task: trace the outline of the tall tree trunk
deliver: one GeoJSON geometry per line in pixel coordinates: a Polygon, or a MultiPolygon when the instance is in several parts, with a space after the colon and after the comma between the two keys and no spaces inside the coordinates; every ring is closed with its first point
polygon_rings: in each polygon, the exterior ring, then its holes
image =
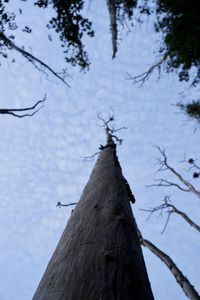
{"type": "Polygon", "coordinates": [[[72,214],[64,231],[56,249],[50,261],[32,300],[134,300],[153,300],[153,297],[138,237],[136,225],[131,209],[130,202],[132,195],[128,184],[122,174],[121,168],[116,155],[116,146],[110,137],[106,146],[102,148],[101,152],[78,204],[72,214]]]}

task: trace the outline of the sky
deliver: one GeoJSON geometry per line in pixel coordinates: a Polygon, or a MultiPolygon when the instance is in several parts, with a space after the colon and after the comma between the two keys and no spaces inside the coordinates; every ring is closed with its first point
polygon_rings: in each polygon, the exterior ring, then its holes
{"type": "MultiPolygon", "coordinates": [[[[114,110],[116,118],[116,128],[126,126],[126,130],[117,133],[123,140],[122,146],[118,146],[118,155],[124,175],[128,181],[137,201],[132,207],[137,223],[145,238],[149,239],[173,258],[177,265],[200,293],[200,281],[199,276],[200,262],[198,258],[200,243],[197,233],[178,216],[172,216],[165,233],[161,234],[166,218],[160,218],[156,215],[147,220],[148,215],[140,209],[152,207],[160,204],[165,195],[171,195],[174,205],[186,212],[197,224],[199,220],[199,200],[193,196],[171,188],[148,188],[155,178],[176,179],[168,173],[157,174],[156,158],[160,157],[155,145],[164,146],[171,164],[198,186],[198,180],[194,181],[187,171],[187,165],[182,162],[184,158],[194,157],[198,159],[199,147],[198,131],[194,134],[194,124],[187,122],[186,117],[180,113],[175,104],[180,100],[180,92],[187,91],[188,95],[192,95],[192,91],[188,91],[186,85],[179,83],[176,74],[163,74],[158,82],[156,72],[143,87],[136,86],[127,78],[127,74],[138,75],[145,71],[155,60],[160,38],[154,34],[151,19],[143,25],[136,25],[133,32],[128,33],[126,27],[120,34],[117,57],[112,61],[112,49],[107,8],[103,1],[90,2],[85,13],[92,20],[96,35],[93,39],[85,39],[92,64],[89,72],[85,74],[69,67],[69,88],[51,76],[47,78],[41,74],[31,65],[18,55],[12,52],[16,62],[1,59],[0,76],[0,108],[30,106],[47,95],[44,107],[33,117],[20,119],[5,115],[0,115],[0,188],[1,192],[0,219],[0,300],[26,300],[31,299],[38,285],[42,275],[64,229],[71,212],[72,207],[59,209],[56,205],[58,201],[65,204],[78,201],[96,160],[86,162],[83,157],[91,155],[98,151],[99,145],[105,143],[105,133],[97,116],[99,112],[105,119],[114,110]]],[[[30,22],[34,28],[31,35],[19,32],[16,35],[16,44],[25,46],[36,56],[45,61],[55,69],[61,69],[64,63],[58,37],[53,36],[53,43],[49,43],[45,26],[52,12],[45,10],[34,9],[28,3],[23,3],[24,13],[20,22],[30,22]]],[[[170,272],[148,249],[143,249],[146,264],[155,300],[187,299],[170,272]]]]}

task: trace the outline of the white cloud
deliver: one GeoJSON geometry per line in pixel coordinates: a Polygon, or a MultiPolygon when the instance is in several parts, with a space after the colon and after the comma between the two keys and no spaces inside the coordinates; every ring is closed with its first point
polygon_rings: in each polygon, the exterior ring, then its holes
{"type": "MultiPolygon", "coordinates": [[[[0,276],[1,280],[0,299],[7,300],[26,300],[31,298],[46,265],[53,251],[70,214],[71,208],[59,209],[55,206],[58,201],[67,203],[78,200],[91,171],[94,162],[90,163],[84,162],[80,157],[90,155],[98,151],[99,144],[105,142],[104,131],[98,126],[97,113],[109,114],[111,105],[115,110],[117,126],[127,126],[129,130],[118,132],[124,139],[123,145],[118,148],[119,157],[124,173],[135,193],[137,200],[134,210],[137,220],[146,236],[175,256],[177,261],[192,278],[196,287],[199,283],[198,276],[199,264],[197,260],[199,244],[196,235],[176,218],[174,218],[164,236],[160,236],[161,225],[158,219],[154,218],[148,223],[144,222],[146,215],[137,209],[159,203],[161,197],[158,191],[146,189],[145,186],[150,183],[155,171],[154,159],[158,155],[152,145],[157,144],[165,146],[170,158],[175,164],[182,159],[185,152],[197,155],[199,147],[196,136],[192,134],[190,126],[182,127],[182,118],[171,104],[176,103],[181,86],[173,76],[165,76],[158,84],[153,78],[142,88],[135,87],[125,79],[125,73],[138,74],[151,64],[153,57],[152,41],[155,37],[149,29],[139,29],[133,34],[129,34],[125,41],[121,42],[116,60],[111,60],[111,42],[107,23],[101,20],[106,20],[107,12],[104,6],[100,5],[98,11],[98,19],[93,21],[96,31],[96,38],[88,42],[92,64],[90,72],[85,75],[81,74],[76,70],[72,71],[73,77],[71,90],[51,78],[53,82],[46,81],[28,64],[21,59],[9,68],[5,65],[0,68],[0,80],[4,83],[1,90],[2,106],[25,106],[32,104],[47,92],[47,100],[43,109],[32,118],[18,120],[5,115],[0,117],[1,138],[0,143],[0,188],[1,192],[0,219],[0,246],[3,251],[0,263],[0,276]]],[[[169,271],[145,249],[145,256],[156,299],[166,300],[171,299],[182,299],[184,296],[169,271]]],[[[37,54],[51,62],[64,64],[57,54],[58,45],[48,50],[38,42],[38,33],[30,40],[37,54]]],[[[186,208],[197,218],[197,205],[187,204],[186,208]]],[[[94,11],[90,14],[94,19],[94,11]]],[[[190,198],[191,203],[196,200],[190,198]]]]}

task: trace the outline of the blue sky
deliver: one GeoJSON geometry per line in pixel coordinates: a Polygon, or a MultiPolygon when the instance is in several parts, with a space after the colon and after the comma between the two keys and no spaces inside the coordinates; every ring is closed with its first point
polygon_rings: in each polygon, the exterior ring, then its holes
{"type": "MultiPolygon", "coordinates": [[[[184,127],[185,119],[173,105],[180,99],[179,93],[186,90],[186,86],[179,83],[176,75],[163,75],[159,82],[155,73],[142,88],[135,86],[125,78],[127,73],[137,75],[146,70],[154,60],[158,37],[154,35],[150,21],[142,27],[137,25],[134,32],[127,35],[126,30],[122,33],[116,60],[112,60],[111,37],[109,31],[109,20],[106,5],[99,1],[92,3],[86,13],[93,21],[96,37],[86,42],[92,63],[91,70],[85,75],[76,70],[68,69],[73,79],[69,79],[70,89],[51,76],[48,80],[18,55],[15,65],[5,60],[0,69],[1,95],[1,107],[19,107],[32,105],[47,94],[47,100],[43,109],[32,118],[17,119],[9,116],[0,116],[1,137],[0,142],[0,188],[1,192],[0,219],[0,246],[1,250],[0,263],[0,300],[24,300],[31,299],[70,215],[71,208],[57,209],[56,202],[68,203],[78,201],[95,162],[85,162],[81,157],[93,154],[106,139],[97,117],[98,112],[106,117],[111,111],[110,106],[115,110],[117,127],[126,126],[127,130],[119,132],[124,141],[118,148],[118,155],[123,171],[136,197],[136,203],[133,208],[137,222],[144,235],[171,256],[197,289],[200,292],[199,270],[200,264],[198,257],[200,243],[196,232],[175,215],[171,220],[165,233],[160,235],[164,221],[156,216],[146,222],[147,215],[139,209],[159,205],[165,194],[171,194],[174,202],[178,207],[185,211],[198,223],[199,217],[199,201],[194,197],[174,190],[146,188],[146,185],[151,184],[157,168],[154,159],[160,155],[155,148],[155,144],[165,147],[170,161],[181,172],[187,168],[180,162],[185,156],[197,158],[199,146],[198,137],[199,132],[193,134],[193,125],[189,122],[184,127]]],[[[16,41],[19,45],[27,43],[34,54],[57,69],[63,65],[62,53],[55,36],[55,43],[51,44],[44,37],[47,32],[43,22],[49,18],[50,12],[38,11],[36,15],[28,15],[34,29],[31,35],[18,33],[16,41]]],[[[185,299],[185,296],[166,267],[147,250],[143,249],[155,300],[185,299]]]]}

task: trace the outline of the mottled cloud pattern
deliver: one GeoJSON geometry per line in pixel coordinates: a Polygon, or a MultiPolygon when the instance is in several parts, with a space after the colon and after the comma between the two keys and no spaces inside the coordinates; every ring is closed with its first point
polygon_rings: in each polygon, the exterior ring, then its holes
{"type": "MultiPolygon", "coordinates": [[[[133,190],[137,201],[133,207],[137,222],[146,238],[151,240],[173,257],[179,266],[198,289],[199,276],[197,271],[200,267],[197,252],[200,245],[197,234],[178,218],[172,218],[165,234],[159,235],[164,221],[154,217],[146,223],[147,214],[138,209],[157,205],[168,191],[145,188],[151,182],[156,170],[155,159],[159,155],[153,145],[157,144],[165,147],[171,161],[176,167],[182,167],[179,163],[183,158],[185,153],[195,157],[198,153],[197,135],[193,134],[192,125],[183,126],[184,118],[173,105],[179,100],[179,92],[184,88],[175,77],[166,75],[158,82],[155,75],[141,88],[135,86],[125,78],[127,73],[135,75],[141,73],[153,62],[155,45],[152,41],[156,40],[150,24],[141,28],[136,28],[135,33],[127,35],[123,34],[123,41],[119,41],[119,52],[116,59],[112,60],[112,52],[106,6],[99,4],[97,21],[95,17],[96,8],[93,3],[88,13],[94,21],[96,37],[87,43],[92,63],[90,72],[83,74],[76,70],[71,70],[70,89],[58,82],[53,77],[47,80],[29,65],[19,58],[15,64],[5,63],[0,69],[1,93],[1,107],[17,107],[31,105],[47,93],[47,100],[43,109],[32,118],[16,119],[9,116],[0,116],[0,130],[1,134],[0,145],[0,188],[1,192],[0,219],[0,246],[1,250],[0,263],[0,300],[24,300],[31,299],[52,253],[71,213],[71,207],[59,209],[55,204],[59,201],[63,203],[77,202],[91,172],[94,162],[85,162],[81,157],[90,155],[98,151],[99,145],[104,143],[105,139],[104,133],[96,114],[100,113],[106,117],[113,107],[116,117],[116,127],[127,126],[127,130],[118,133],[124,140],[122,146],[118,146],[118,154],[124,174],[133,190]]],[[[183,299],[184,295],[176,283],[170,272],[149,251],[143,250],[155,298],[160,300],[183,299]]],[[[63,61],[59,51],[59,43],[50,45],[41,43],[37,32],[28,41],[37,55],[56,66],[62,66],[63,61]]],[[[198,202],[190,196],[179,194],[176,202],[198,221],[198,202]]]]}

